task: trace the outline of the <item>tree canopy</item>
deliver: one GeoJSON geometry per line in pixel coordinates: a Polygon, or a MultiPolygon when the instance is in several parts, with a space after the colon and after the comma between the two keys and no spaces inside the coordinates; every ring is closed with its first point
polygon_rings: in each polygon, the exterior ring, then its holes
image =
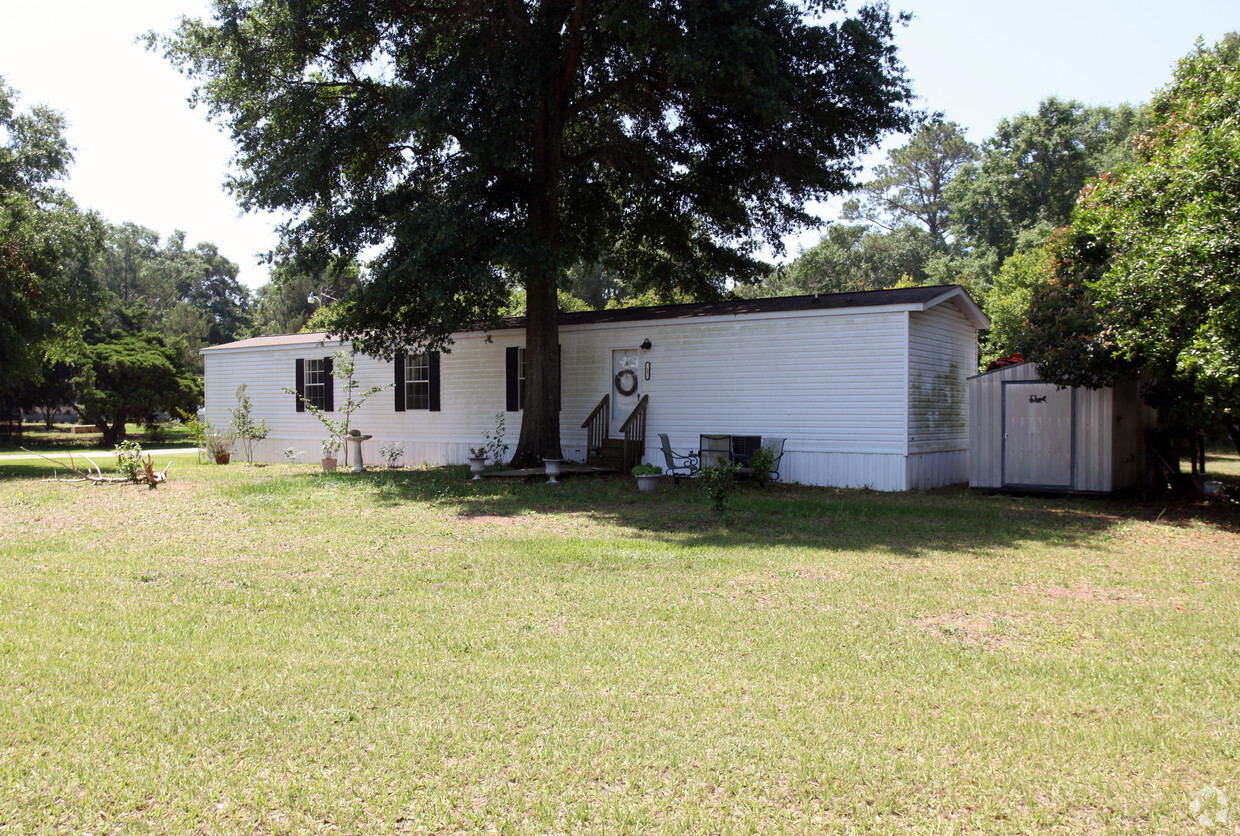
{"type": "Polygon", "coordinates": [[[747,297],[763,297],[887,289],[902,283],[918,284],[927,282],[925,266],[935,251],[935,241],[926,230],[911,224],[903,224],[888,232],[863,225],[832,224],[817,244],[802,252],[789,264],[776,269],[762,284],[753,288],[739,287],[737,293],[747,297]]]}
{"type": "Polygon", "coordinates": [[[1201,44],[1177,65],[1172,81],[1153,100],[1153,127],[1137,141],[1134,164],[1092,183],[1083,193],[1057,254],[1054,279],[1033,300],[1030,355],[1041,363],[1050,378],[1064,383],[1105,384],[1117,374],[1139,371],[1164,406],[1181,418],[1199,423],[1222,419],[1240,449],[1240,121],[1240,37],[1233,33],[1211,49],[1201,44]]]}
{"type": "Polygon", "coordinates": [[[574,2],[570,0],[431,0],[413,5],[400,0],[216,0],[213,22],[186,20],[164,44],[170,58],[202,82],[196,94],[233,133],[239,173],[230,184],[244,207],[291,211],[282,235],[290,249],[311,263],[375,253],[362,286],[338,319],[339,332],[368,353],[387,356],[408,346],[443,347],[453,329],[494,321],[517,286],[526,290],[526,407],[514,462],[559,455],[557,286],[569,265],[600,263],[619,278],[708,298],[762,271],[759,248],[814,220],[805,203],[847,189],[854,173],[853,158],[888,131],[907,127],[910,92],[893,45],[894,18],[883,4],[847,14],[843,0],[705,0],[574,2]]]}
{"type": "Polygon", "coordinates": [[[291,334],[306,328],[320,306],[345,298],[357,287],[360,279],[360,266],[354,261],[333,263],[312,272],[298,270],[292,261],[282,261],[273,268],[270,280],[256,291],[252,314],[252,334],[258,335],[291,334]]]}
{"type": "Polygon", "coordinates": [[[111,294],[104,319],[105,327],[117,327],[120,310],[132,316],[142,311],[142,326],[164,335],[169,344],[177,347],[187,367],[201,373],[200,348],[238,339],[248,334],[250,325],[250,292],[238,280],[239,266],[219,253],[217,246],[205,241],[188,248],[185,232],[179,230],[169,235],[161,246],[159,233],[131,222],[109,227],[104,246],[93,264],[94,273],[111,294]]]}
{"type": "Polygon", "coordinates": [[[64,136],[64,119],[58,112],[41,105],[24,112],[17,109],[17,94],[0,79],[0,399],[8,392],[35,384],[46,357],[63,357],[77,341],[86,318],[98,309],[102,296],[87,267],[102,241],[103,223],[96,215],[81,210],[56,182],[66,174],[74,156],[64,136]]]}
{"type": "Polygon", "coordinates": [[[842,215],[845,220],[865,220],[890,232],[903,223],[923,226],[937,247],[943,246],[950,221],[950,205],[946,198],[945,189],[961,167],[977,158],[977,147],[967,140],[957,123],[937,119],[923,122],[906,144],[887,153],[887,162],[874,167],[874,178],[859,187],[860,196],[844,204],[842,215]]]}
{"type": "Polygon", "coordinates": [[[78,374],[73,382],[79,410],[84,420],[97,426],[108,444],[115,444],[124,439],[127,422],[153,423],[160,413],[174,414],[178,409],[191,413],[201,404],[202,384],[183,364],[177,351],[167,345],[161,335],[139,329],[129,320],[125,327],[93,335],[77,360],[78,374]]]}
{"type": "Polygon", "coordinates": [[[1051,229],[1067,223],[1079,192],[1090,178],[1105,172],[1131,157],[1131,140],[1148,122],[1148,110],[1125,105],[1088,107],[1076,101],[1049,97],[1040,103],[1036,113],[1022,113],[1013,118],[1001,120],[992,136],[982,142],[979,160],[964,164],[945,191],[957,237],[968,247],[993,249],[1003,260],[1019,248],[1021,233],[1042,227],[1036,245],[1040,245],[1051,229]]]}

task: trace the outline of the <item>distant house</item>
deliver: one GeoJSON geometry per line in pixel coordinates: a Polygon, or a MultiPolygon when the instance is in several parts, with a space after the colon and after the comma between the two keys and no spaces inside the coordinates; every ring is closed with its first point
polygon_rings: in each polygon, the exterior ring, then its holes
{"type": "MultiPolygon", "coordinates": [[[[585,460],[592,442],[582,424],[607,395],[606,420],[613,437],[634,408],[646,397],[645,459],[662,463],[657,433],[666,433],[677,450],[696,449],[703,433],[786,438],[780,475],[789,482],[893,491],[929,488],[968,480],[968,377],[977,370],[977,331],[989,322],[964,290],[955,285],[561,314],[562,450],[569,459],[585,460]]],[[[470,446],[479,445],[500,411],[506,415],[507,439],[515,445],[521,422],[524,387],[524,321],[515,318],[491,333],[457,332],[451,352],[403,356],[390,363],[359,356],[356,377],[361,387],[394,383],[353,415],[352,424],[374,438],[362,449],[370,462],[382,441],[403,443],[406,463],[464,464],[470,446]]],[[[247,383],[255,415],[268,421],[271,435],[257,449],[258,458],[276,462],[289,445],[317,459],[322,426],[285,387],[332,411],[342,396],[330,357],[342,345],[318,333],[255,338],[204,349],[207,413],[211,422],[227,424],[237,385],[247,383]]]]}

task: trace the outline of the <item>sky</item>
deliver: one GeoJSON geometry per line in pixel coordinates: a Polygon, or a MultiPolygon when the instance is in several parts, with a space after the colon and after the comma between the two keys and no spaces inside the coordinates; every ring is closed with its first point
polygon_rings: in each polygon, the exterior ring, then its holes
{"type": "MultiPolygon", "coordinates": [[[[186,102],[193,84],[135,39],[145,31],[168,32],[182,14],[197,18],[210,12],[203,0],[0,0],[0,77],[20,94],[19,108],[44,103],[64,113],[77,157],[65,185],[81,206],[96,210],[113,223],[134,222],[166,235],[184,229],[189,245],[208,240],[241,267],[240,281],[254,289],[268,280],[259,255],[275,246],[278,216],[243,214],[223,187],[233,150],[229,138],[186,102]]],[[[1240,29],[1240,9],[1234,0],[1182,0],[1176,4],[1090,0],[1013,3],[990,0],[903,0],[892,7],[913,12],[915,19],[897,32],[897,45],[922,106],[960,124],[975,143],[988,137],[1000,119],[1036,109],[1040,100],[1053,95],[1095,105],[1143,102],[1169,81],[1175,62],[1190,50],[1199,37],[1212,44],[1229,31],[1240,29]]],[[[788,238],[789,256],[816,242],[820,230],[788,238]]],[[[818,211],[831,219],[836,205],[828,203],[818,211]]],[[[898,136],[885,143],[888,148],[902,143],[898,136]]],[[[881,162],[881,149],[867,159],[881,162]]]]}

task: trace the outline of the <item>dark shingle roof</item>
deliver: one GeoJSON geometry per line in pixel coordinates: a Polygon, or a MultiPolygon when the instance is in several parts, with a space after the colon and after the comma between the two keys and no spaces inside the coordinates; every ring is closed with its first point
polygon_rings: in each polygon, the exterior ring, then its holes
{"type": "MultiPolygon", "coordinates": [[[[671,319],[686,319],[715,316],[738,316],[754,314],[891,306],[923,306],[957,294],[961,299],[965,314],[981,328],[988,327],[984,313],[959,285],[935,286],[755,299],[668,305],[581,312],[561,313],[559,319],[560,326],[632,322],[671,319]]],[[[200,351],[282,345],[325,340],[326,334],[312,333],[254,338],[206,348],[200,351]]],[[[499,320],[492,330],[520,329],[525,327],[525,317],[512,317],[499,320]]]]}
{"type": "MultiPolygon", "coordinates": [[[[584,312],[562,313],[559,320],[561,325],[606,323],[714,316],[734,316],[750,314],[883,306],[924,305],[960,288],[956,285],[937,286],[840,293],[656,306],[584,312]]],[[[524,327],[524,317],[519,317],[504,321],[503,327],[524,327]]]]}

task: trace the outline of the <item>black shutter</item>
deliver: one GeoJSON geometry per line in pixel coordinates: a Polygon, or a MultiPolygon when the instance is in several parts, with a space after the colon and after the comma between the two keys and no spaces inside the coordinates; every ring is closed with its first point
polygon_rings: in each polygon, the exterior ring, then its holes
{"type": "Polygon", "coordinates": [[[324,411],[329,412],[334,411],[334,390],[333,367],[333,361],[331,357],[324,358],[324,411]]]}
{"type": "Polygon", "coordinates": [[[304,395],[305,374],[304,365],[304,359],[299,358],[295,360],[295,408],[296,412],[305,412],[304,395]]]}
{"type": "Polygon", "coordinates": [[[557,344],[557,384],[556,403],[555,408],[557,412],[562,411],[562,344],[557,344]]]}
{"type": "Polygon", "coordinates": [[[429,368],[428,372],[429,382],[429,411],[441,411],[440,392],[440,356],[439,352],[431,352],[428,356],[428,360],[429,368]]]}
{"type": "Polygon", "coordinates": [[[520,411],[518,373],[519,351],[518,347],[507,347],[506,352],[506,409],[510,412],[520,411]]]}
{"type": "Polygon", "coordinates": [[[406,411],[406,402],[405,357],[404,353],[397,353],[395,359],[395,411],[402,412],[406,411]]]}

